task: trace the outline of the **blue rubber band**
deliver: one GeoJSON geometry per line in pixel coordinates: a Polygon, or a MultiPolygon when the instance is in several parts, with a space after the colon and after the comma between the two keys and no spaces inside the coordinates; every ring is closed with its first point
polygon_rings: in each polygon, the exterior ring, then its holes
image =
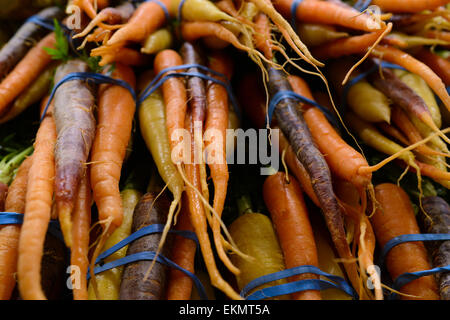
{"type": "Polygon", "coordinates": [[[171,73],[167,75],[163,76],[167,72],[185,69],[193,68],[197,68],[203,71],[208,72],[223,78],[227,80],[226,76],[209,68],[202,65],[196,64],[187,64],[183,65],[171,67],[161,70],[142,92],[138,99],[138,103],[139,105],[149,97],[153,93],[168,79],[174,77],[198,77],[218,84],[223,86],[227,90],[230,101],[237,116],[241,119],[241,113],[237,101],[236,97],[234,96],[232,88],[228,80],[223,81],[202,73],[194,72],[181,72],[171,73]]]}
{"type": "MultiPolygon", "coordinates": [[[[153,261],[156,257],[156,261],[163,264],[176,269],[182,272],[191,278],[198,291],[199,295],[202,300],[208,300],[207,295],[205,289],[203,285],[197,276],[191,272],[181,267],[169,259],[164,256],[160,254],[157,257],[155,252],[149,251],[141,252],[130,255],[124,257],[94,268],[94,274],[98,274],[105,271],[121,266],[131,263],[141,261],[153,261]]],[[[88,272],[87,278],[90,279],[90,273],[88,272]]]]}
{"type": "Polygon", "coordinates": [[[178,22],[182,23],[181,22],[182,20],[182,11],[183,5],[184,5],[186,0],[181,0],[178,7],[178,11],[177,16],[178,22]]]}
{"type": "Polygon", "coordinates": [[[24,215],[19,213],[11,212],[0,212],[0,225],[20,224],[24,223],[23,222],[24,215]]]}
{"type": "MultiPolygon", "coordinates": [[[[24,219],[24,215],[19,213],[13,212],[0,212],[0,225],[19,225],[23,224],[24,219]]],[[[64,243],[64,239],[60,228],[59,221],[55,220],[51,220],[49,223],[48,232],[59,239],[64,243]]]]}
{"type": "MultiPolygon", "coordinates": [[[[425,241],[446,241],[450,240],[450,234],[433,234],[427,233],[425,234],[411,234],[401,235],[393,238],[385,244],[382,251],[380,255],[380,267],[383,267],[386,257],[389,251],[394,247],[399,244],[408,242],[425,241]]],[[[392,286],[397,291],[401,289],[405,285],[410,282],[425,276],[431,275],[443,272],[450,272],[450,264],[449,266],[439,267],[433,268],[429,270],[426,270],[414,272],[409,272],[402,274],[395,279],[392,286]]],[[[392,300],[397,298],[397,294],[395,292],[391,292],[388,299],[392,300]]]]}
{"type": "Polygon", "coordinates": [[[301,3],[304,0],[293,0],[290,10],[291,14],[291,25],[295,32],[297,33],[297,23],[296,14],[298,7],[301,3]]]}
{"type": "Polygon", "coordinates": [[[325,280],[317,279],[305,279],[275,286],[258,290],[246,297],[246,300],[260,300],[294,293],[303,291],[312,290],[340,289],[337,285],[331,282],[325,280]]]}
{"type": "Polygon", "coordinates": [[[371,4],[372,0],[358,0],[353,7],[357,10],[361,12],[365,11],[371,4]]]}
{"type": "Polygon", "coordinates": [[[450,234],[440,234],[427,233],[423,234],[407,234],[398,236],[393,238],[386,243],[382,250],[380,254],[380,261],[379,265],[383,266],[385,260],[389,251],[394,247],[400,244],[408,242],[427,241],[441,241],[450,240],[450,234]]]}
{"type": "Polygon", "coordinates": [[[283,99],[287,99],[289,98],[297,100],[304,103],[312,105],[318,108],[335,127],[339,129],[339,124],[334,116],[330,112],[326,107],[324,107],[316,102],[303,96],[291,91],[282,90],[277,92],[271,99],[268,109],[268,120],[269,124],[271,123],[275,109],[278,105],[283,99]]]}
{"type": "MultiPolygon", "coordinates": [[[[161,224],[153,224],[140,229],[123,240],[119,242],[110,248],[99,255],[95,263],[98,264],[103,260],[119,250],[132,242],[138,239],[151,234],[163,232],[165,226],[161,224]]],[[[191,231],[177,230],[169,230],[170,233],[176,234],[189,239],[194,240],[199,248],[199,242],[197,237],[195,233],[191,231]]]]}
{"type": "Polygon", "coordinates": [[[67,75],[56,84],[53,88],[48,101],[44,109],[43,113],[41,117],[41,123],[46,115],[48,108],[50,104],[53,99],[56,92],[59,87],[66,82],[76,80],[84,80],[91,81],[98,84],[109,84],[118,85],[128,90],[133,97],[134,101],[137,102],[137,97],[135,92],[133,88],[125,81],[119,79],[115,79],[105,75],[96,73],[88,72],[74,72],[76,73],[71,73],[67,75]]]}
{"type": "Polygon", "coordinates": [[[290,284],[281,285],[263,289],[255,292],[247,298],[255,299],[259,297],[277,296],[305,290],[310,290],[311,286],[315,286],[313,290],[319,290],[331,288],[340,289],[352,297],[356,297],[356,294],[352,287],[341,277],[327,273],[312,265],[303,265],[262,276],[249,282],[242,290],[240,294],[244,297],[252,290],[257,287],[270,282],[305,273],[311,273],[323,276],[335,282],[333,283],[318,279],[313,279],[297,281],[290,284]],[[324,282],[328,283],[325,286],[324,282]]]}
{"type": "Polygon", "coordinates": [[[344,86],[342,90],[341,106],[342,112],[344,115],[346,113],[347,103],[347,98],[350,88],[358,82],[365,78],[372,73],[376,71],[381,67],[382,68],[397,69],[402,70],[406,70],[406,69],[398,65],[382,61],[381,63],[373,66],[373,67],[366,71],[359,74],[355,77],[349,80],[344,86]]]}

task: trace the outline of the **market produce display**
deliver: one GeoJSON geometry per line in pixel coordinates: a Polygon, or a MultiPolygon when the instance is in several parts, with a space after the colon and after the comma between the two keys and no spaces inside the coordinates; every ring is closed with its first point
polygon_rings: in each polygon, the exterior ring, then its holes
{"type": "Polygon", "coordinates": [[[0,1],[0,300],[450,300],[450,151],[450,1],[320,0],[163,0],[134,1],[90,0],[0,1]]]}

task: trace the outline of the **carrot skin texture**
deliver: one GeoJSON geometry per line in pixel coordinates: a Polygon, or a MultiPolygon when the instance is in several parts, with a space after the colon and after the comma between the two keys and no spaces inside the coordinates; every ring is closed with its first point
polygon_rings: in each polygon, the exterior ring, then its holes
{"type": "MultiPolygon", "coordinates": [[[[97,113],[97,126],[91,152],[91,168],[90,175],[93,192],[93,197],[99,211],[99,219],[102,220],[112,217],[112,227],[117,228],[122,222],[123,216],[122,201],[120,193],[119,184],[123,163],[131,136],[134,116],[136,107],[133,97],[128,90],[120,86],[112,85],[101,85],[99,92],[99,104],[97,113]]],[[[134,89],[136,82],[134,73],[132,69],[126,66],[120,64],[116,64],[116,68],[112,75],[113,78],[122,80],[126,82],[134,89]]]]}
{"type": "MultiPolygon", "coordinates": [[[[55,161],[56,165],[55,188],[55,199],[57,206],[61,227],[67,246],[70,247],[72,242],[71,229],[71,216],[75,201],[81,177],[85,173],[87,160],[92,146],[95,134],[95,120],[93,112],[95,103],[92,92],[85,82],[78,80],[63,83],[54,95],[54,116],[57,133],[57,142],[55,148],[55,161]]],[[[88,65],[84,62],[80,60],[72,60],[58,67],[55,76],[55,83],[57,83],[68,74],[74,72],[88,72],[88,65]]]]}
{"type": "MultiPolygon", "coordinates": [[[[289,177],[289,183],[284,173],[279,172],[274,175],[268,177],[265,182],[263,188],[263,196],[271,216],[284,256],[286,268],[291,268],[303,265],[312,265],[318,267],[319,264],[316,245],[311,225],[309,221],[307,210],[299,184],[293,177],[289,177]]],[[[292,298],[296,300],[321,300],[321,296],[320,291],[314,290],[309,290],[292,294],[292,298]]],[[[303,275],[292,277],[294,281],[306,279],[317,279],[318,276],[310,274],[303,275]]]]}
{"type": "Polygon", "coordinates": [[[41,287],[41,261],[44,247],[44,243],[52,208],[55,170],[54,149],[56,142],[56,128],[52,117],[47,115],[41,124],[37,134],[35,145],[35,150],[33,156],[33,163],[30,169],[28,177],[28,184],[26,197],[25,216],[20,235],[19,242],[18,275],[19,290],[23,299],[28,300],[45,300],[46,298],[41,287]]]}
{"type": "MultiPolygon", "coordinates": [[[[152,262],[150,261],[138,261],[125,266],[122,277],[122,282],[120,288],[119,300],[160,300],[165,294],[167,271],[167,267],[159,263],[155,264],[147,280],[144,283],[143,278],[152,262]]],[[[132,233],[133,233],[144,227],[155,224],[164,224],[169,210],[170,204],[167,194],[163,193],[156,201],[156,195],[152,193],[146,193],[140,200],[135,209],[133,217],[132,233]]],[[[151,234],[136,240],[130,244],[127,251],[127,255],[133,254],[146,251],[156,251],[161,238],[161,234],[151,234]]],[[[170,241],[165,243],[162,253],[167,256],[170,241]]]]}
{"type": "MultiPolygon", "coordinates": [[[[88,257],[90,239],[89,235],[91,223],[91,203],[92,193],[90,185],[89,173],[87,172],[82,178],[81,180],[77,198],[75,205],[73,217],[73,245],[71,251],[71,265],[78,267],[79,272],[83,275],[88,273],[89,260],[88,257]]],[[[78,285],[73,287],[73,292],[74,300],[88,300],[87,279],[86,277],[80,277],[78,285]]]]}
{"type": "MultiPolygon", "coordinates": [[[[0,227],[0,261],[4,261],[0,265],[0,300],[9,300],[16,284],[16,280],[14,276],[17,270],[18,246],[21,226],[17,225],[8,225],[0,227]]],[[[10,187],[6,198],[4,211],[9,212],[23,213],[25,210],[25,200],[27,185],[28,173],[32,163],[32,158],[28,157],[20,166],[17,174],[10,187]]]]}
{"type": "MultiPolygon", "coordinates": [[[[432,224],[429,219],[425,218],[422,219],[427,233],[448,233],[450,226],[450,206],[443,198],[435,196],[437,197],[427,197],[423,199],[423,207],[432,220],[432,224]]],[[[450,264],[450,241],[437,241],[435,242],[428,242],[427,245],[431,253],[433,260],[433,267],[442,267],[450,264]]],[[[450,273],[441,273],[437,275],[437,281],[439,285],[439,291],[442,300],[450,300],[450,273]]]]}
{"type": "Polygon", "coordinates": [[[448,0],[426,0],[428,1],[420,0],[411,0],[406,4],[401,1],[377,0],[373,0],[373,5],[379,6],[383,11],[388,12],[408,12],[413,13],[420,12],[424,10],[430,10],[435,9],[440,6],[442,6],[448,3],[448,0]]]}
{"type": "MultiPolygon", "coordinates": [[[[420,232],[410,200],[404,190],[393,184],[385,183],[375,186],[375,196],[380,206],[370,219],[378,242],[383,247],[390,239],[403,234],[419,234],[420,232]]],[[[412,272],[431,269],[428,261],[427,252],[422,242],[410,242],[400,244],[393,248],[388,254],[385,262],[390,274],[393,279],[406,272],[412,272]]],[[[433,276],[429,276],[420,278],[409,283],[400,288],[400,292],[420,297],[426,300],[434,300],[439,299],[437,285],[433,276]]],[[[409,299],[403,295],[401,299],[409,299]]]]}
{"type": "Polygon", "coordinates": [[[414,56],[418,59],[429,66],[442,80],[446,86],[450,86],[450,61],[439,56],[431,52],[427,48],[423,48],[414,56]]]}

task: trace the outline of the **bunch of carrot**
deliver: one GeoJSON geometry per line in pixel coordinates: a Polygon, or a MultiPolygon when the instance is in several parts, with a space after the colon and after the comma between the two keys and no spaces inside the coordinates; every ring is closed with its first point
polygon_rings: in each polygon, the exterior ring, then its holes
{"type": "Polygon", "coordinates": [[[449,299],[447,274],[427,275],[397,288],[392,285],[402,274],[449,266],[447,243],[412,241],[397,245],[386,254],[381,277],[376,265],[379,251],[395,237],[425,233],[448,234],[449,138],[450,101],[449,18],[448,1],[373,1],[359,12],[358,1],[282,0],[184,0],[130,1],[70,0],[65,11],[51,3],[15,29],[0,50],[0,122],[6,130],[30,116],[38,126],[28,128],[33,142],[0,152],[0,271],[0,299],[53,299],[55,290],[47,279],[60,277],[65,267],[70,267],[70,281],[57,280],[59,290],[69,283],[68,296],[76,300],[185,300],[205,295],[196,278],[201,275],[210,297],[219,293],[236,300],[267,293],[271,298],[301,300],[340,299],[387,299],[392,292],[404,299],[449,299]],[[237,170],[228,163],[235,151],[229,131],[247,128],[268,129],[268,145],[273,145],[281,164],[279,168],[258,165],[271,175],[258,180],[248,164],[237,170]],[[253,280],[306,266],[310,273],[296,274],[244,291],[253,280]],[[351,290],[325,289],[325,274],[345,282],[351,290]],[[252,192],[259,195],[259,205],[246,189],[238,186],[239,179],[257,181],[252,192]],[[271,287],[290,289],[271,296],[271,287]],[[14,223],[1,221],[4,216],[19,219],[14,223]],[[414,178],[414,187],[400,182],[414,178]],[[382,174],[391,169],[396,171],[395,177],[382,174]],[[55,224],[61,235],[55,244],[55,224]],[[155,230],[132,239],[150,228],[155,230]],[[313,286],[303,291],[304,282],[313,286]]]}

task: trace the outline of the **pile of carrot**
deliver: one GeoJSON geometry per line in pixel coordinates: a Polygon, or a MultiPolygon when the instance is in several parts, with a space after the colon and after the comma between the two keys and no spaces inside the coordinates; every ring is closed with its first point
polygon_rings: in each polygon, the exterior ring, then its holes
{"type": "Polygon", "coordinates": [[[374,0],[364,7],[354,0],[174,0],[142,1],[68,0],[64,9],[49,0],[44,7],[29,7],[20,22],[13,22],[0,10],[0,204],[0,300],[189,300],[193,299],[358,300],[410,299],[415,300],[449,300],[449,294],[450,188],[450,1],[394,1],[374,0]],[[401,282],[408,273],[418,274],[412,281],[401,282]]]}

